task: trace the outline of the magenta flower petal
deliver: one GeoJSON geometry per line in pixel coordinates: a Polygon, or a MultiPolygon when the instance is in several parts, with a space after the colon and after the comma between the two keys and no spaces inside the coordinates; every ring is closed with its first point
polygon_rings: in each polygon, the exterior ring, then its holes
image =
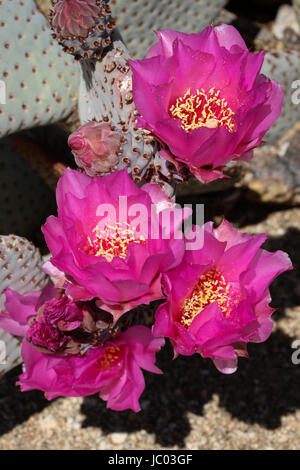
{"type": "Polygon", "coordinates": [[[290,261],[289,257],[285,252],[277,251],[274,253],[270,253],[262,249],[253,260],[250,266],[251,270],[243,274],[242,279],[243,283],[249,291],[253,290],[255,301],[259,301],[272,281],[282,273],[293,268],[290,261]],[[255,277],[252,276],[255,272],[255,277]]]}
{"type": "Polygon", "coordinates": [[[218,370],[224,374],[230,374],[234,373],[237,369],[237,357],[230,359],[217,358],[213,360],[214,364],[218,370]]]}
{"type": "Polygon", "coordinates": [[[22,344],[22,357],[25,365],[23,374],[21,374],[17,383],[21,387],[21,391],[26,391],[34,389],[38,389],[43,391],[50,390],[55,382],[57,377],[57,375],[54,369],[48,367],[48,359],[47,355],[40,352],[35,348],[31,344],[25,340],[22,344]]]}
{"type": "Polygon", "coordinates": [[[23,392],[35,389],[45,392],[46,398],[50,400],[60,396],[82,396],[73,388],[74,380],[74,373],[73,366],[70,358],[63,358],[55,355],[51,356],[47,354],[40,352],[25,340],[23,340],[21,353],[24,361],[23,372],[19,377],[19,381],[17,383],[23,392]]]}
{"type": "Polygon", "coordinates": [[[177,38],[182,40],[186,39],[188,35],[184,33],[179,32],[170,30],[161,30],[155,33],[158,40],[149,50],[147,54],[146,58],[152,58],[160,55],[167,58],[172,56],[173,50],[173,43],[177,38]]]}
{"type": "Polygon", "coordinates": [[[151,330],[142,326],[137,326],[133,328],[129,328],[126,332],[123,333],[123,337],[131,345],[132,349],[132,353],[135,357],[135,360],[139,366],[143,369],[153,373],[162,374],[162,371],[155,365],[156,357],[156,352],[164,346],[165,342],[164,338],[154,338],[151,332],[151,330]]]}
{"type": "Polygon", "coordinates": [[[133,81],[134,97],[137,108],[141,108],[145,109],[146,117],[147,121],[152,122],[156,121],[163,115],[167,116],[162,107],[161,102],[158,96],[153,96],[152,89],[152,84],[147,81],[147,72],[150,70],[152,73],[156,70],[153,66],[152,61],[155,61],[156,68],[160,68],[160,56],[150,60],[146,59],[145,69],[143,66],[142,61],[133,61],[129,60],[129,63],[133,71],[133,81]],[[151,106],[147,106],[147,105],[151,99],[151,106]]]}
{"type": "Polygon", "coordinates": [[[0,327],[9,333],[18,336],[25,336],[28,329],[28,325],[29,319],[37,314],[36,306],[41,295],[41,291],[32,291],[24,295],[22,295],[17,292],[7,288],[5,291],[6,298],[5,307],[7,312],[0,312],[0,327]]]}
{"type": "Polygon", "coordinates": [[[169,308],[169,306],[167,302],[165,302],[158,308],[155,314],[156,321],[155,322],[152,330],[155,337],[171,337],[174,329],[172,319],[170,315],[169,308]]]}
{"type": "Polygon", "coordinates": [[[229,279],[234,279],[239,278],[242,272],[246,272],[245,271],[255,256],[257,254],[258,250],[268,237],[264,234],[252,236],[248,241],[235,245],[230,248],[225,252],[219,265],[222,270],[226,271],[227,275],[229,279]],[[238,260],[238,263],[233,263],[232,260],[238,260]]]}
{"type": "Polygon", "coordinates": [[[80,199],[84,197],[85,193],[85,189],[87,188],[90,183],[90,178],[86,175],[77,171],[76,173],[72,170],[68,168],[63,172],[63,178],[60,178],[57,185],[57,189],[56,194],[58,207],[63,209],[64,205],[64,199],[66,194],[71,193],[80,199]]]}
{"type": "Polygon", "coordinates": [[[216,27],[215,30],[217,37],[218,42],[220,46],[226,48],[229,52],[232,47],[239,47],[248,53],[248,49],[245,43],[237,29],[231,25],[223,24],[216,27]]]}

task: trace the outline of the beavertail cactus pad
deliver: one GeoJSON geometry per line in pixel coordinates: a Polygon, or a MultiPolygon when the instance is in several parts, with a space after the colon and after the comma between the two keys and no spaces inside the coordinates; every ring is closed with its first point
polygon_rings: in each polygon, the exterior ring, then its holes
{"type": "Polygon", "coordinates": [[[60,46],[51,36],[51,32],[46,19],[37,8],[33,0],[9,0],[0,2],[0,78],[2,86],[0,104],[0,138],[15,131],[56,121],[67,116],[76,104],[78,83],[78,66],[71,56],[64,54],[60,46]]]}

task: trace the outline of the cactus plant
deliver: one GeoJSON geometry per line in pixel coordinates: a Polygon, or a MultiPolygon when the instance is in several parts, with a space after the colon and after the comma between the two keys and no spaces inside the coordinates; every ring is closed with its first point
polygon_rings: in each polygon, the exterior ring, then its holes
{"type": "MultiPolygon", "coordinates": [[[[263,235],[250,236],[237,232],[226,220],[216,229],[211,222],[184,237],[180,228],[192,211],[179,209],[156,185],[135,186],[150,182],[158,184],[172,197],[176,182],[186,180],[200,169],[206,175],[216,169],[213,177],[223,177],[223,168],[232,156],[246,159],[279,114],[283,95],[281,87],[258,74],[264,55],[251,55],[237,30],[224,24],[219,28],[210,27],[198,35],[187,36],[175,31],[160,33],[170,37],[159,45],[166,55],[160,54],[149,72],[149,59],[142,61],[140,77],[132,75],[136,70],[117,31],[110,32],[113,26],[106,0],[56,0],[51,18],[55,38],[80,62],[81,80],[79,111],[83,127],[69,141],[78,164],[86,174],[68,168],[63,175],[57,190],[58,217],[49,217],[42,229],[52,257],[44,269],[57,281],[56,289],[49,289],[21,299],[18,294],[9,291],[0,325],[10,333],[25,335],[22,350],[25,366],[19,381],[22,390],[41,389],[49,400],[59,396],[84,396],[98,392],[111,409],[140,411],[139,400],[145,384],[140,368],[159,373],[155,363],[155,354],[164,344],[164,337],[171,339],[175,356],[198,353],[212,360],[223,374],[236,371],[238,356],[246,356],[247,342],[263,342],[271,332],[268,284],[280,273],[292,268],[289,258],[283,252],[267,253],[259,247],[267,238],[263,235]],[[132,323],[149,319],[143,305],[161,300],[152,329],[132,323]],[[146,113],[160,117],[157,102],[166,104],[158,127],[143,119],[146,113]],[[131,208],[141,209],[141,222],[128,218],[127,197],[131,208]],[[153,88],[166,93],[154,96],[144,91],[153,88]],[[196,245],[187,243],[189,236],[196,233],[196,245]],[[145,84],[141,78],[149,74],[150,82],[145,84]],[[147,228],[138,235],[138,224],[147,228]],[[126,209],[120,205],[122,197],[126,199],[126,209]],[[197,85],[197,93],[191,95],[191,88],[197,85]],[[157,127],[167,128],[167,133],[157,131],[157,127]],[[137,97],[145,98],[140,108],[137,97]],[[187,159],[189,153],[196,157],[194,161],[187,159]],[[111,317],[99,315],[104,309],[111,317]],[[182,119],[181,126],[171,119],[182,119]],[[188,90],[177,96],[180,88],[188,90]],[[179,116],[170,115],[177,108],[179,116]],[[158,229],[153,234],[153,220],[158,229]],[[170,50],[176,58],[167,57],[170,50]]],[[[48,280],[41,270],[41,258],[26,240],[11,236],[0,238],[0,297],[2,303],[5,288],[10,287],[22,293],[41,288],[48,280]]],[[[176,27],[185,28],[183,21],[202,7],[211,5],[215,15],[224,2],[196,0],[186,13],[186,3],[172,2],[166,10],[169,18],[179,17],[176,27]]],[[[2,336],[8,343],[8,368],[18,361],[17,338],[2,336]]],[[[137,10],[130,10],[136,24],[140,11],[146,20],[149,2],[135,0],[137,10]]],[[[47,171],[41,171],[28,154],[22,135],[16,137],[18,145],[42,177],[48,181],[47,171]]],[[[168,27],[158,9],[167,5],[164,1],[153,2],[151,11],[168,27]]],[[[11,161],[14,157],[4,159],[3,168],[11,161]]],[[[14,174],[7,179],[14,182],[14,174]]]]}
{"type": "Polygon", "coordinates": [[[65,55],[58,44],[51,38],[51,31],[44,16],[37,8],[34,0],[12,0],[0,3],[0,73],[2,89],[0,103],[0,138],[16,131],[55,121],[65,117],[69,114],[76,103],[76,94],[78,83],[77,65],[70,56],[65,55]]]}
{"type": "MultiPolygon", "coordinates": [[[[38,250],[29,241],[24,238],[13,235],[7,236],[0,236],[0,311],[5,311],[5,298],[4,289],[9,288],[18,292],[24,294],[32,290],[39,290],[43,288],[47,281],[47,276],[42,270],[42,258],[38,250]]],[[[21,362],[20,347],[20,343],[19,339],[5,332],[0,327],[0,348],[5,346],[5,352],[0,350],[1,359],[0,364],[0,377],[10,369],[21,362]]]]}

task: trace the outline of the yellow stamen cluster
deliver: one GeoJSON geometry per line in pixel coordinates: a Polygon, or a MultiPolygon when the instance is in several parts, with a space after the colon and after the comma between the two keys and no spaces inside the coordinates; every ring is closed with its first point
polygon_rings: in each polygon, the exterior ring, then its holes
{"type": "Polygon", "coordinates": [[[224,98],[220,99],[220,90],[215,90],[215,87],[212,87],[207,94],[204,89],[199,90],[197,89],[196,94],[191,94],[191,89],[188,89],[184,96],[176,99],[176,104],[171,106],[169,111],[172,118],[181,120],[181,127],[187,132],[189,132],[200,127],[216,128],[222,126],[226,126],[229,131],[232,132],[234,128],[235,124],[233,117],[234,113],[224,98]]]}
{"type": "Polygon", "coordinates": [[[138,238],[135,237],[135,232],[129,228],[129,224],[126,223],[122,224],[117,221],[116,226],[106,225],[104,230],[100,230],[96,226],[92,231],[92,235],[87,237],[88,244],[83,247],[83,251],[87,254],[99,257],[102,256],[110,263],[116,256],[122,259],[125,259],[127,255],[128,247],[130,243],[136,243],[140,244],[145,242],[145,238],[141,236],[138,238]]]}
{"type": "Polygon", "coordinates": [[[121,348],[117,346],[113,347],[110,347],[106,348],[105,352],[102,358],[97,361],[96,364],[97,368],[101,370],[109,370],[115,363],[119,359],[121,351],[121,348]]]}
{"type": "Polygon", "coordinates": [[[208,305],[214,302],[217,302],[225,318],[229,316],[234,306],[238,303],[239,299],[231,285],[227,283],[223,275],[216,269],[212,269],[201,275],[189,298],[185,299],[181,309],[181,322],[185,327],[189,327],[195,317],[208,305]]]}

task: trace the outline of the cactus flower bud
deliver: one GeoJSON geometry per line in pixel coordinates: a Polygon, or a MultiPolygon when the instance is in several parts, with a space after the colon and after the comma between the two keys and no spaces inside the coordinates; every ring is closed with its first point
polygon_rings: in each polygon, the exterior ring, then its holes
{"type": "Polygon", "coordinates": [[[91,58],[100,59],[104,49],[111,44],[110,36],[115,24],[111,17],[111,12],[108,4],[108,0],[52,0],[53,5],[53,9],[50,13],[50,23],[53,30],[53,37],[63,46],[65,51],[75,56],[76,59],[89,59],[91,58]]]}
{"type": "Polygon", "coordinates": [[[64,38],[68,38],[74,36],[86,37],[88,34],[90,29],[94,27],[101,12],[101,8],[96,0],[58,0],[53,4],[54,8],[54,11],[52,19],[53,26],[59,31],[64,38]]]}
{"type": "Polygon", "coordinates": [[[82,126],[69,137],[68,143],[71,148],[77,164],[80,168],[84,169],[87,174],[94,177],[100,173],[112,171],[118,162],[118,154],[120,150],[120,136],[118,132],[113,130],[109,124],[103,123],[99,123],[92,121],[82,126]]]}

